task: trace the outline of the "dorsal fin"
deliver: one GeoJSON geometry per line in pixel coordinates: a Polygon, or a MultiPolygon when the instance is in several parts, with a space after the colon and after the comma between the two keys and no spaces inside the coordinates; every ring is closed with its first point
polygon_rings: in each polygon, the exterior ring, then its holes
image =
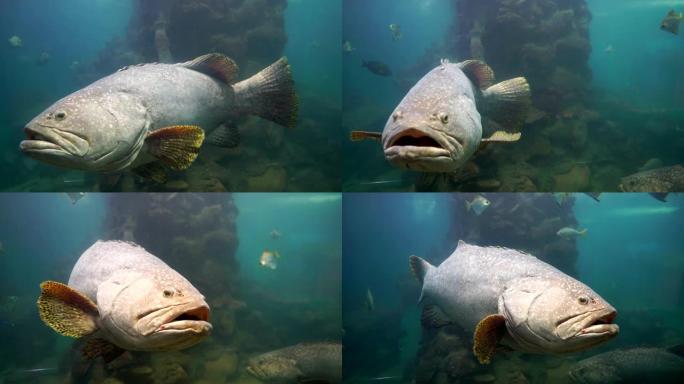
{"type": "Polygon", "coordinates": [[[495,78],[493,70],[485,63],[479,60],[467,60],[459,64],[460,68],[466,75],[479,89],[483,90],[488,88],[494,84],[495,78]]]}
{"type": "Polygon", "coordinates": [[[674,9],[672,10],[670,10],[667,15],[668,16],[676,16],[676,13],[674,9]]]}
{"type": "Polygon", "coordinates": [[[231,84],[236,81],[239,68],[237,64],[230,58],[220,53],[211,53],[199,57],[193,60],[180,64],[183,66],[205,74],[215,78],[227,84],[231,84]]]}

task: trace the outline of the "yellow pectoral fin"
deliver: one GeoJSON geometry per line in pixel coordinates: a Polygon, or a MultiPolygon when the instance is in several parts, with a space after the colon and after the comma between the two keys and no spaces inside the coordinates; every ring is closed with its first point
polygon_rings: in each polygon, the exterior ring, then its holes
{"type": "Polygon", "coordinates": [[[151,154],[156,157],[165,165],[174,170],[183,170],[188,168],[197,157],[201,146],[205,137],[204,131],[198,126],[193,126],[185,125],[183,126],[173,126],[159,129],[149,133],[145,140],[151,154]]]}
{"type": "Polygon", "coordinates": [[[494,314],[484,318],[477,324],[473,339],[473,353],[481,364],[489,364],[499,342],[503,337],[506,331],[505,319],[502,315],[494,314]]]}
{"type": "Polygon", "coordinates": [[[37,302],[40,316],[44,323],[60,334],[71,337],[81,337],[92,333],[97,330],[96,318],[98,317],[98,311],[96,305],[90,299],[67,285],[58,282],[50,281],[46,281],[40,284],[41,290],[41,294],[37,302]]]}

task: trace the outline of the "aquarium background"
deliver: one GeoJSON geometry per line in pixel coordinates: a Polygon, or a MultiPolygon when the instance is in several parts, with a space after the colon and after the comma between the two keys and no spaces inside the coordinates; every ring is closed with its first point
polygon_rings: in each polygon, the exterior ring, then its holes
{"type": "Polygon", "coordinates": [[[684,141],[682,134],[684,82],[677,73],[683,61],[682,37],[659,30],[660,24],[669,10],[683,11],[684,2],[676,0],[531,0],[518,2],[505,0],[424,0],[408,1],[374,0],[372,4],[359,0],[346,0],[344,4],[343,38],[357,48],[343,57],[344,99],[344,191],[500,191],[504,192],[541,191],[617,191],[621,178],[647,168],[646,163],[668,166],[684,162],[684,141]],[[353,130],[381,132],[391,113],[409,89],[430,70],[438,65],[441,57],[456,62],[472,58],[484,60],[492,67],[499,81],[521,76],[527,77],[532,90],[533,106],[522,129],[522,140],[510,145],[491,145],[475,157],[478,174],[435,179],[393,168],[384,158],[380,145],[376,141],[351,142],[348,134],[353,130]],[[393,76],[381,77],[360,66],[361,60],[379,60],[392,68],[393,76]],[[393,42],[389,27],[390,22],[401,25],[403,38],[393,42]]]}
{"type": "Polygon", "coordinates": [[[1,67],[0,78],[4,91],[0,97],[0,123],[3,127],[0,149],[2,168],[0,190],[23,191],[339,191],[340,187],[341,41],[341,0],[287,0],[214,1],[198,0],[166,1],[120,0],[70,0],[64,2],[30,0],[26,1],[5,1],[0,4],[1,67]],[[24,136],[23,128],[27,122],[57,100],[127,65],[160,61],[154,44],[155,26],[160,15],[168,20],[166,29],[174,62],[182,62],[210,52],[221,52],[234,59],[241,68],[240,78],[247,78],[284,55],[289,58],[300,102],[298,126],[289,130],[255,117],[244,118],[237,122],[241,132],[241,146],[230,150],[208,146],[203,147],[199,160],[186,172],[172,174],[168,183],[162,186],[139,180],[126,171],[121,178],[61,169],[39,163],[23,155],[17,148],[24,136]],[[16,34],[23,40],[23,47],[13,47],[7,40],[16,34]]]}
{"type": "Polygon", "coordinates": [[[67,379],[75,383],[99,382],[114,379],[127,383],[189,383],[218,382],[259,383],[243,369],[247,359],[254,355],[301,342],[341,339],[341,196],[337,194],[199,194],[190,193],[87,194],[75,202],[65,194],[23,194],[5,193],[0,196],[0,289],[0,338],[0,383],[63,383],[67,379]],[[121,239],[138,243],[187,278],[205,297],[211,308],[210,321],[214,328],[210,338],[189,349],[165,353],[133,353],[131,364],[107,370],[99,360],[90,366],[80,359],[80,343],[57,334],[40,321],[36,306],[40,281],[54,280],[66,283],[73,266],[81,254],[98,239],[121,239]],[[263,249],[278,250],[281,256],[274,271],[257,266],[263,249]],[[277,240],[269,235],[274,228],[283,235],[277,240]]]}
{"type": "MultiPolygon", "coordinates": [[[[492,203],[479,217],[464,207],[477,194],[344,194],[343,306],[345,383],[362,383],[381,378],[390,382],[417,383],[495,382],[500,383],[569,383],[568,372],[578,360],[618,348],[645,347],[670,347],[684,343],[684,242],[680,234],[684,219],[684,195],[670,195],[666,204],[646,194],[601,194],[599,202],[584,194],[562,195],[542,194],[482,194],[492,203]],[[571,355],[547,356],[507,352],[496,355],[490,366],[482,366],[473,359],[470,343],[471,335],[449,326],[437,331],[426,331],[420,327],[419,285],[409,273],[408,257],[414,253],[437,266],[453,252],[459,239],[478,245],[504,246],[528,252],[585,283],[617,308],[620,333],[617,338],[597,348],[571,355]],[[587,236],[576,239],[562,239],[555,233],[564,226],[588,230],[587,236]],[[369,311],[367,297],[369,289],[373,297],[374,309],[369,311]]],[[[667,382],[677,382],[677,376],[663,379],[667,382]]]]}

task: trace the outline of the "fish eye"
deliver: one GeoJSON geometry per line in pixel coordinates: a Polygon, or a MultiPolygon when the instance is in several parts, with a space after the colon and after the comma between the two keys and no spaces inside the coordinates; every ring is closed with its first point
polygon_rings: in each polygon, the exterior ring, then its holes
{"type": "Polygon", "coordinates": [[[444,124],[447,124],[449,120],[449,119],[448,115],[444,113],[440,113],[439,116],[440,121],[444,124]]]}
{"type": "Polygon", "coordinates": [[[582,305],[587,305],[589,302],[589,298],[585,296],[581,296],[578,298],[578,302],[582,305]]]}
{"type": "Polygon", "coordinates": [[[167,289],[163,291],[163,296],[166,298],[172,297],[173,295],[173,291],[168,289],[167,289]]]}
{"type": "Polygon", "coordinates": [[[65,119],[66,117],[66,112],[62,111],[57,111],[54,116],[56,120],[60,121],[65,119]]]}

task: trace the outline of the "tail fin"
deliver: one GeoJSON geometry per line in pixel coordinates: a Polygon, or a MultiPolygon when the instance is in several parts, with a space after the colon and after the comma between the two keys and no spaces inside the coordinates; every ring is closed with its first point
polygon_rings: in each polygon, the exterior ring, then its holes
{"type": "Polygon", "coordinates": [[[485,101],[485,112],[490,118],[500,124],[504,125],[507,130],[513,130],[518,128],[524,123],[528,109],[531,104],[531,96],[529,84],[524,77],[519,77],[496,84],[486,89],[483,93],[485,101]]]}
{"type": "Polygon", "coordinates": [[[295,90],[290,68],[287,59],[283,57],[265,69],[251,77],[234,85],[234,89],[239,104],[248,112],[286,127],[292,127],[296,125],[298,110],[298,98],[295,90]]]}
{"type": "Polygon", "coordinates": [[[581,236],[585,236],[588,232],[588,229],[586,228],[584,229],[579,231],[579,235],[581,236]]]}

